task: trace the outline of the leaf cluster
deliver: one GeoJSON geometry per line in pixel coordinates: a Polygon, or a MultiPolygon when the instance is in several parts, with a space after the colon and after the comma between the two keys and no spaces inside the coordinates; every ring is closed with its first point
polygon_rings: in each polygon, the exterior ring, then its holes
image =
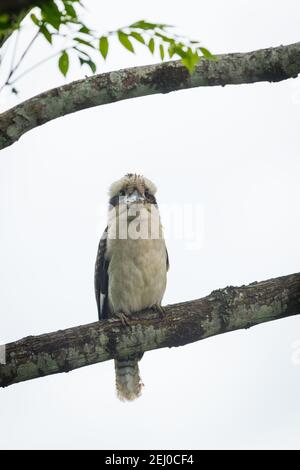
{"type": "Polygon", "coordinates": [[[182,62],[191,74],[194,70],[196,65],[202,56],[209,59],[214,59],[213,55],[197,41],[192,40],[172,33],[172,26],[161,23],[155,23],[143,20],[138,21],[100,36],[83,21],[80,11],[84,6],[80,0],[50,0],[46,2],[40,2],[38,14],[32,13],[30,18],[48,43],[52,44],[53,36],[66,36],[73,41],[72,46],[65,49],[61,52],[58,62],[59,69],[65,77],[68,73],[70,63],[69,56],[71,52],[76,54],[81,66],[87,65],[94,74],[97,69],[97,63],[91,53],[92,49],[99,52],[104,61],[108,55],[112,36],[117,37],[120,45],[130,52],[135,54],[137,42],[145,47],[153,54],[158,51],[161,60],[170,59],[175,56],[181,58],[182,62]]]}

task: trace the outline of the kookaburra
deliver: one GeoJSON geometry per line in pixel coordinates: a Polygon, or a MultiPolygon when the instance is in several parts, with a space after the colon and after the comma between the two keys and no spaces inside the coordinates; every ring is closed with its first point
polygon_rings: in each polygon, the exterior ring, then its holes
{"type": "MultiPolygon", "coordinates": [[[[109,191],[109,198],[108,224],[103,234],[99,244],[95,268],[95,291],[99,317],[100,320],[118,316],[126,324],[130,323],[130,314],[149,308],[161,310],[161,304],[166,286],[167,271],[169,266],[168,255],[155,196],[156,188],[152,182],[143,176],[134,174],[129,174],[112,184],[109,191]]],[[[136,354],[129,357],[115,358],[116,383],[117,395],[122,400],[132,400],[140,396],[142,385],[139,372],[138,363],[142,356],[136,354]]]]}

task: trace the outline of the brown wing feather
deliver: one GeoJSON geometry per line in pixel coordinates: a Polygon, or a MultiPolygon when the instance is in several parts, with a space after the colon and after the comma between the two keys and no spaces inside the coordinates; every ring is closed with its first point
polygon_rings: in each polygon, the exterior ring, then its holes
{"type": "Polygon", "coordinates": [[[99,320],[107,318],[109,313],[108,306],[108,268],[109,262],[106,257],[107,235],[107,226],[101,238],[99,243],[95,267],[94,283],[96,300],[98,311],[99,320]]]}
{"type": "Polygon", "coordinates": [[[169,257],[168,252],[166,247],[166,268],[168,272],[170,265],[169,261],[169,257]]]}

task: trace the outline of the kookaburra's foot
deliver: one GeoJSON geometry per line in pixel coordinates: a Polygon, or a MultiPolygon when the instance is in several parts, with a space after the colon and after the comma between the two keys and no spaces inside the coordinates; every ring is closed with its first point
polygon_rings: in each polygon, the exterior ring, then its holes
{"type": "Polygon", "coordinates": [[[130,324],[129,318],[128,317],[125,313],[121,312],[116,313],[115,315],[121,322],[123,326],[129,326],[130,324]]]}
{"type": "Polygon", "coordinates": [[[158,304],[154,304],[151,308],[153,310],[158,313],[160,318],[163,318],[165,314],[165,308],[158,304]]]}

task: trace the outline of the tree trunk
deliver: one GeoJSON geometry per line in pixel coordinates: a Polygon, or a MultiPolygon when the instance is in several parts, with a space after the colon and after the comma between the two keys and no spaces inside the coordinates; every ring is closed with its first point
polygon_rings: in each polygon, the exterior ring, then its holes
{"type": "Polygon", "coordinates": [[[124,327],[117,318],[93,323],[39,336],[32,336],[6,345],[6,364],[0,365],[0,387],[52,374],[70,371],[74,369],[115,358],[120,358],[133,353],[138,353],[166,347],[180,346],[223,333],[253,326],[261,323],[299,314],[300,310],[300,273],[238,287],[229,287],[214,291],[205,298],[167,306],[163,320],[155,312],[143,312],[132,317],[129,327],[124,327]]]}

